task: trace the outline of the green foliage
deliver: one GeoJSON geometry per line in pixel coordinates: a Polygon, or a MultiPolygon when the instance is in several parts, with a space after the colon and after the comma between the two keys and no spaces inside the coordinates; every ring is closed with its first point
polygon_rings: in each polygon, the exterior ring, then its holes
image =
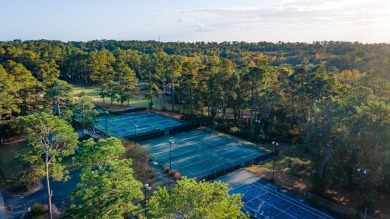
{"type": "Polygon", "coordinates": [[[46,216],[47,212],[47,205],[46,207],[43,205],[39,203],[34,203],[31,208],[31,211],[26,214],[23,218],[28,219],[30,219],[42,217],[46,216]]]}
{"type": "Polygon", "coordinates": [[[231,127],[229,131],[230,133],[235,134],[240,132],[240,129],[237,127],[231,127]]]}
{"type": "Polygon", "coordinates": [[[19,63],[10,60],[5,63],[4,67],[9,74],[13,76],[13,85],[17,90],[15,97],[22,100],[21,111],[22,115],[26,115],[27,111],[32,110],[37,108],[37,101],[32,101],[37,88],[40,84],[32,74],[26,67],[19,63]]]}
{"type": "Polygon", "coordinates": [[[129,104],[130,99],[135,98],[137,93],[138,93],[138,88],[137,86],[138,80],[135,73],[124,61],[124,55],[122,55],[117,58],[115,65],[116,83],[113,90],[115,92],[118,94],[118,99],[122,105],[124,101],[128,101],[129,104]]]}
{"type": "MultiPolygon", "coordinates": [[[[369,44],[327,41],[309,43],[272,43],[262,42],[254,43],[236,42],[208,43],[204,42],[192,43],[174,42],[94,40],[89,42],[67,42],[41,40],[37,41],[24,41],[0,42],[0,81],[0,110],[1,136],[13,133],[13,118],[53,106],[53,102],[62,95],[53,95],[56,86],[65,88],[66,84],[56,82],[59,76],[68,82],[99,85],[101,89],[100,95],[113,101],[128,102],[138,90],[136,85],[138,81],[145,83],[143,94],[152,108],[155,99],[169,94],[173,111],[178,102],[184,114],[195,115],[199,123],[251,140],[267,142],[275,140],[279,142],[302,143],[308,148],[305,158],[313,162],[309,164],[312,178],[312,189],[321,194],[330,189],[336,190],[345,185],[349,188],[360,187],[370,195],[383,190],[390,191],[389,180],[389,137],[390,55],[390,44],[369,44]],[[363,181],[360,175],[356,174],[356,166],[369,169],[370,177],[363,181]],[[46,102],[41,98],[46,96],[46,102]]],[[[61,99],[54,104],[61,112],[63,118],[84,120],[79,107],[73,105],[69,98],[61,99]]],[[[161,100],[164,109],[167,97],[161,100]]]]}
{"type": "Polygon", "coordinates": [[[36,175],[35,179],[46,174],[44,167],[46,161],[49,166],[49,174],[56,180],[66,179],[67,171],[64,170],[60,162],[64,156],[68,156],[75,153],[78,138],[72,127],[65,121],[53,115],[44,112],[40,113],[36,113],[32,115],[20,117],[17,118],[17,122],[25,131],[29,143],[33,148],[33,150],[22,156],[24,161],[30,165],[32,170],[36,175]]]}
{"type": "Polygon", "coordinates": [[[88,97],[85,92],[82,92],[78,94],[78,99],[76,99],[73,109],[73,120],[74,120],[81,124],[81,128],[84,129],[84,128],[92,126],[94,122],[94,118],[98,115],[98,112],[94,109],[95,105],[91,102],[91,98],[88,97]]]}
{"type": "Polygon", "coordinates": [[[0,120],[0,125],[2,122],[2,120],[4,120],[12,118],[14,113],[18,113],[20,112],[19,105],[22,101],[18,96],[17,98],[17,94],[20,88],[15,81],[15,79],[13,75],[7,73],[5,69],[0,64],[0,120]]]}
{"type": "Polygon", "coordinates": [[[50,83],[58,78],[60,74],[59,67],[53,59],[48,60],[50,61],[40,63],[39,66],[38,75],[37,73],[37,78],[44,83],[50,83]]]}
{"type": "Polygon", "coordinates": [[[78,204],[73,204],[69,210],[67,210],[65,217],[76,218],[122,218],[125,213],[129,213],[138,208],[132,202],[134,199],[143,197],[141,189],[143,185],[133,177],[132,159],[120,159],[120,155],[124,153],[125,149],[119,139],[113,138],[110,138],[96,142],[91,139],[80,144],[80,153],[77,157],[82,168],[82,172],[80,176],[80,182],[72,197],[81,202],[78,204]]]}
{"type": "Polygon", "coordinates": [[[363,193],[360,203],[371,206],[374,193],[372,189],[381,187],[385,184],[386,178],[380,177],[386,175],[385,167],[390,163],[388,157],[390,150],[390,145],[387,139],[390,139],[390,107],[388,102],[383,97],[383,93],[388,93],[389,89],[384,82],[371,83],[366,82],[375,78],[375,74],[371,74],[360,78],[357,83],[361,85],[348,90],[342,98],[324,99],[317,103],[310,114],[310,119],[307,123],[305,140],[307,145],[309,145],[313,152],[313,165],[312,184],[313,190],[321,194],[330,189],[339,189],[342,185],[350,187],[356,184],[363,193]],[[355,170],[358,168],[367,169],[369,177],[362,175],[355,170]],[[375,93],[374,90],[380,88],[381,92],[375,93]]]}
{"type": "Polygon", "coordinates": [[[308,162],[306,162],[297,158],[288,158],[288,160],[287,164],[289,168],[289,173],[294,176],[303,176],[307,175],[309,171],[308,169],[309,165],[308,162]]]}
{"type": "Polygon", "coordinates": [[[178,218],[176,217],[185,218],[246,218],[249,217],[241,212],[241,208],[243,207],[242,196],[237,194],[233,195],[229,195],[228,185],[220,182],[215,182],[211,183],[203,181],[197,182],[193,179],[182,178],[170,192],[165,188],[159,188],[149,200],[148,202],[149,212],[151,214],[151,218],[178,218]]]}
{"type": "Polygon", "coordinates": [[[55,180],[68,180],[68,171],[65,171],[61,163],[63,157],[74,154],[78,141],[78,137],[71,126],[65,121],[53,115],[43,112],[41,113],[36,113],[32,115],[20,117],[17,118],[17,122],[24,130],[27,136],[28,141],[33,148],[33,150],[22,156],[23,160],[29,164],[30,168],[30,173],[32,180],[38,180],[40,176],[46,175],[46,179],[48,198],[49,217],[52,218],[51,197],[50,180],[50,176],[55,180]]]}
{"type": "Polygon", "coordinates": [[[137,143],[130,141],[122,140],[122,144],[124,145],[126,151],[125,152],[122,156],[123,158],[127,158],[133,160],[132,167],[134,171],[134,177],[138,180],[144,183],[148,183],[150,185],[154,184],[157,177],[157,176],[154,169],[152,169],[148,166],[149,158],[149,153],[150,155],[148,148],[144,147],[143,147],[137,143]]]}
{"type": "Polygon", "coordinates": [[[72,113],[71,106],[72,108],[72,100],[71,102],[73,88],[65,81],[61,80],[54,80],[46,85],[46,90],[44,98],[46,102],[46,105],[53,109],[55,115],[59,116],[64,119],[68,121],[72,120],[71,119],[72,113]]]}

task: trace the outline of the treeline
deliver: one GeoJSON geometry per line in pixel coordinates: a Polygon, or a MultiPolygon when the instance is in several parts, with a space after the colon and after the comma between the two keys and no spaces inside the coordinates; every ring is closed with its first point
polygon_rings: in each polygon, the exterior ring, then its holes
{"type": "Polygon", "coordinates": [[[102,86],[100,94],[103,99],[124,103],[134,97],[140,89],[144,90],[145,98],[150,100],[150,107],[153,107],[153,99],[166,94],[171,96],[172,110],[177,110],[176,103],[180,103],[182,114],[198,118],[204,115],[206,124],[233,134],[253,140],[267,142],[274,141],[303,144],[306,158],[311,160],[312,189],[318,193],[324,193],[345,186],[352,188],[363,188],[362,203],[371,204],[376,191],[390,190],[390,142],[390,73],[390,44],[369,44],[338,42],[290,43],[255,43],[235,42],[213,43],[171,43],[131,41],[109,41],[71,42],[65,43],[58,41],[17,41],[0,43],[1,91],[0,110],[1,119],[9,121],[19,115],[23,115],[40,107],[39,100],[42,96],[42,90],[47,90],[49,85],[58,78],[71,83],[93,84],[102,86]],[[357,168],[368,169],[368,175],[358,174],[357,168]],[[227,110],[231,110],[233,119],[228,119],[227,110]]]}
{"type": "Polygon", "coordinates": [[[220,43],[212,42],[196,42],[192,43],[178,42],[136,41],[97,40],[86,42],[68,42],[40,40],[38,41],[27,41],[15,40],[11,42],[0,42],[0,55],[3,60],[13,59],[19,57],[20,61],[24,60],[25,64],[33,65],[27,67],[30,71],[32,66],[37,71],[37,63],[38,59],[54,60],[61,69],[67,69],[63,62],[69,55],[80,55],[72,58],[84,59],[88,57],[82,56],[94,51],[101,51],[105,49],[113,53],[116,49],[137,51],[142,54],[147,54],[151,55],[161,51],[171,55],[189,56],[192,57],[197,55],[216,56],[223,58],[227,58],[237,64],[245,64],[247,59],[258,56],[263,57],[272,65],[288,64],[294,68],[313,66],[320,64],[328,66],[333,66],[337,68],[341,71],[347,69],[357,69],[361,72],[369,71],[380,66],[389,64],[389,58],[390,44],[365,44],[358,42],[351,43],[349,42],[325,41],[309,43],[290,43],[280,42],[276,43],[264,42],[253,43],[241,42],[224,42],[220,43]],[[22,54],[28,51],[28,54],[22,54]]]}

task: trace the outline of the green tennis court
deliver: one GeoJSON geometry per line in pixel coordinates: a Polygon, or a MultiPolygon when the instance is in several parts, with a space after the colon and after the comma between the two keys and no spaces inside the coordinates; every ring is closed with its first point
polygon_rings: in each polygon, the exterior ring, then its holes
{"type": "Polygon", "coordinates": [[[183,125],[183,123],[174,119],[150,112],[141,112],[139,113],[129,113],[122,115],[106,115],[100,116],[95,119],[95,128],[111,136],[122,138],[126,138],[127,136],[138,135],[158,130],[161,131],[169,130],[171,128],[177,127],[183,125]]]}
{"type": "Polygon", "coordinates": [[[220,133],[214,133],[204,130],[195,130],[188,132],[182,133],[171,136],[167,136],[160,138],[141,142],[141,145],[149,148],[152,154],[152,158],[164,167],[169,167],[171,162],[172,169],[178,170],[183,175],[189,177],[194,177],[198,179],[207,178],[212,178],[230,172],[238,167],[243,166],[260,158],[267,159],[268,152],[257,149],[254,144],[231,136],[220,133]]]}

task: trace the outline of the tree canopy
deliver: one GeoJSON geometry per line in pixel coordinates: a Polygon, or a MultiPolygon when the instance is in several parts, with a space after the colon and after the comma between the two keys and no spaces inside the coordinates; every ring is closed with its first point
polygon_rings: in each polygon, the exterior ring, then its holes
{"type": "Polygon", "coordinates": [[[33,150],[26,154],[22,155],[24,160],[30,165],[36,180],[42,176],[46,176],[47,191],[48,195],[49,217],[52,218],[51,198],[52,194],[50,187],[50,175],[55,180],[67,179],[68,171],[64,169],[63,165],[61,163],[62,158],[75,153],[76,145],[77,147],[78,138],[72,127],[65,121],[56,116],[42,112],[27,116],[19,117],[18,116],[17,121],[21,127],[25,130],[29,144],[33,146],[33,150]]]}
{"type": "Polygon", "coordinates": [[[194,179],[183,178],[182,180],[178,181],[174,188],[171,190],[159,187],[158,189],[148,201],[149,212],[152,218],[247,218],[247,215],[241,212],[241,208],[243,207],[242,196],[238,194],[230,195],[229,192],[228,185],[224,183],[218,182],[208,183],[210,182],[202,181],[198,182],[194,179]]]}
{"type": "Polygon", "coordinates": [[[171,103],[171,110],[183,113],[186,118],[193,118],[207,126],[255,142],[268,142],[275,141],[301,145],[306,148],[305,156],[310,162],[311,189],[320,194],[346,187],[351,189],[364,188],[364,197],[362,202],[367,203],[375,192],[390,191],[389,154],[390,146],[388,142],[389,125],[388,120],[390,100],[390,44],[365,44],[356,42],[317,41],[312,43],[226,42],[174,42],[95,40],[87,42],[67,42],[43,40],[33,41],[16,41],[0,42],[0,136],[4,137],[15,133],[15,118],[50,108],[62,118],[90,123],[91,116],[84,111],[88,100],[82,98],[73,102],[68,82],[99,86],[103,101],[127,103],[140,91],[153,107],[155,98],[161,98],[164,110],[166,101],[171,103]],[[355,171],[359,167],[367,169],[370,177],[363,178],[355,171]]]}
{"type": "Polygon", "coordinates": [[[121,141],[115,138],[101,139],[97,143],[91,139],[80,144],[80,153],[77,157],[82,167],[82,172],[80,176],[80,182],[77,186],[77,188],[73,195],[76,201],[67,212],[67,217],[78,218],[123,218],[124,214],[134,211],[137,207],[132,202],[137,198],[139,199],[143,197],[141,189],[143,185],[133,177],[132,159],[120,159],[120,157],[125,151],[121,141]],[[78,200],[81,203],[77,204],[78,200]]]}

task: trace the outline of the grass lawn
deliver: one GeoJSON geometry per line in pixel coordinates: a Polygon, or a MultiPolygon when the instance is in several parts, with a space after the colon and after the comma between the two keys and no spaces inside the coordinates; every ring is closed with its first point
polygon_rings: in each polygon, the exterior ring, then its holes
{"type": "Polygon", "coordinates": [[[62,160],[62,164],[65,168],[66,170],[70,170],[75,168],[79,166],[79,161],[78,163],[76,159],[73,165],[72,157],[77,156],[75,155],[71,155],[67,157],[64,157],[62,160]]]}
{"type": "MultiPolygon", "coordinates": [[[[275,161],[274,178],[275,183],[289,189],[295,190],[309,190],[310,182],[310,169],[308,169],[309,163],[302,158],[304,156],[304,148],[297,145],[289,145],[279,144],[280,153],[279,158],[275,161]]],[[[358,205],[357,201],[359,198],[359,194],[353,190],[353,191],[342,189],[336,193],[328,194],[332,196],[334,202],[345,207],[354,208],[358,205]]],[[[273,164],[273,160],[262,164],[247,167],[244,169],[268,180],[272,180],[273,164]]],[[[387,218],[390,214],[390,208],[388,208],[388,204],[390,201],[390,195],[384,192],[381,194],[377,194],[375,198],[374,197],[376,208],[381,210],[383,218],[387,218]]],[[[273,149],[272,144],[264,145],[264,147],[272,151],[273,149]]]]}
{"type": "MultiPolygon", "coordinates": [[[[128,107],[127,102],[123,102],[123,106],[120,106],[120,102],[115,100],[112,106],[110,102],[110,98],[105,98],[105,103],[103,103],[103,99],[99,96],[100,91],[100,87],[98,86],[76,85],[72,85],[73,89],[74,97],[77,97],[78,94],[84,91],[92,100],[95,104],[104,108],[107,110],[119,110],[128,107]]],[[[140,91],[136,98],[129,100],[129,106],[134,107],[148,107],[150,101],[144,98],[144,92],[140,91]]],[[[154,107],[158,109],[162,109],[164,105],[162,98],[153,99],[154,107]]],[[[169,96],[165,96],[165,105],[166,109],[170,110],[172,106],[169,102],[171,97],[169,96]]],[[[181,108],[181,104],[175,104],[175,111],[181,108]]]]}
{"type": "MultiPolygon", "coordinates": [[[[308,188],[309,182],[307,174],[308,170],[304,168],[306,166],[304,161],[301,160],[299,154],[302,153],[300,148],[293,145],[289,145],[279,144],[280,153],[279,158],[275,160],[274,177],[275,183],[283,186],[287,188],[304,189],[308,188]],[[301,174],[293,176],[290,172],[298,172],[301,174]],[[298,166],[298,171],[292,171],[291,168],[297,169],[298,166]],[[300,166],[302,166],[302,171],[300,171],[300,166]]],[[[245,168],[247,170],[271,181],[273,173],[273,166],[274,162],[272,161],[267,162],[260,165],[255,165],[245,168]]],[[[273,145],[269,144],[262,147],[269,149],[267,150],[273,151],[273,145]]]]}
{"type": "Polygon", "coordinates": [[[11,143],[8,144],[0,145],[0,167],[4,173],[4,177],[1,173],[0,178],[0,187],[4,188],[4,183],[8,180],[12,180],[17,179],[18,175],[23,171],[23,166],[20,160],[16,158],[15,159],[16,154],[21,153],[19,154],[27,153],[31,148],[28,147],[26,141],[19,141],[11,143]]]}
{"type": "Polygon", "coordinates": [[[100,91],[100,87],[96,86],[92,86],[76,85],[71,85],[73,88],[74,97],[77,97],[78,94],[84,91],[93,101],[98,101],[96,100],[100,99],[99,93],[100,91]]]}
{"type": "MultiPolygon", "coordinates": [[[[29,147],[27,141],[23,140],[14,142],[8,144],[0,145],[0,167],[4,174],[0,174],[0,188],[5,188],[6,181],[11,180],[16,180],[19,174],[23,172],[23,168],[22,161],[14,156],[18,154],[22,154],[26,153],[32,149],[32,147],[29,147]]],[[[78,166],[77,160],[73,166],[72,162],[72,158],[71,157],[76,155],[74,155],[63,158],[62,163],[67,170],[73,169],[78,166]]]]}

